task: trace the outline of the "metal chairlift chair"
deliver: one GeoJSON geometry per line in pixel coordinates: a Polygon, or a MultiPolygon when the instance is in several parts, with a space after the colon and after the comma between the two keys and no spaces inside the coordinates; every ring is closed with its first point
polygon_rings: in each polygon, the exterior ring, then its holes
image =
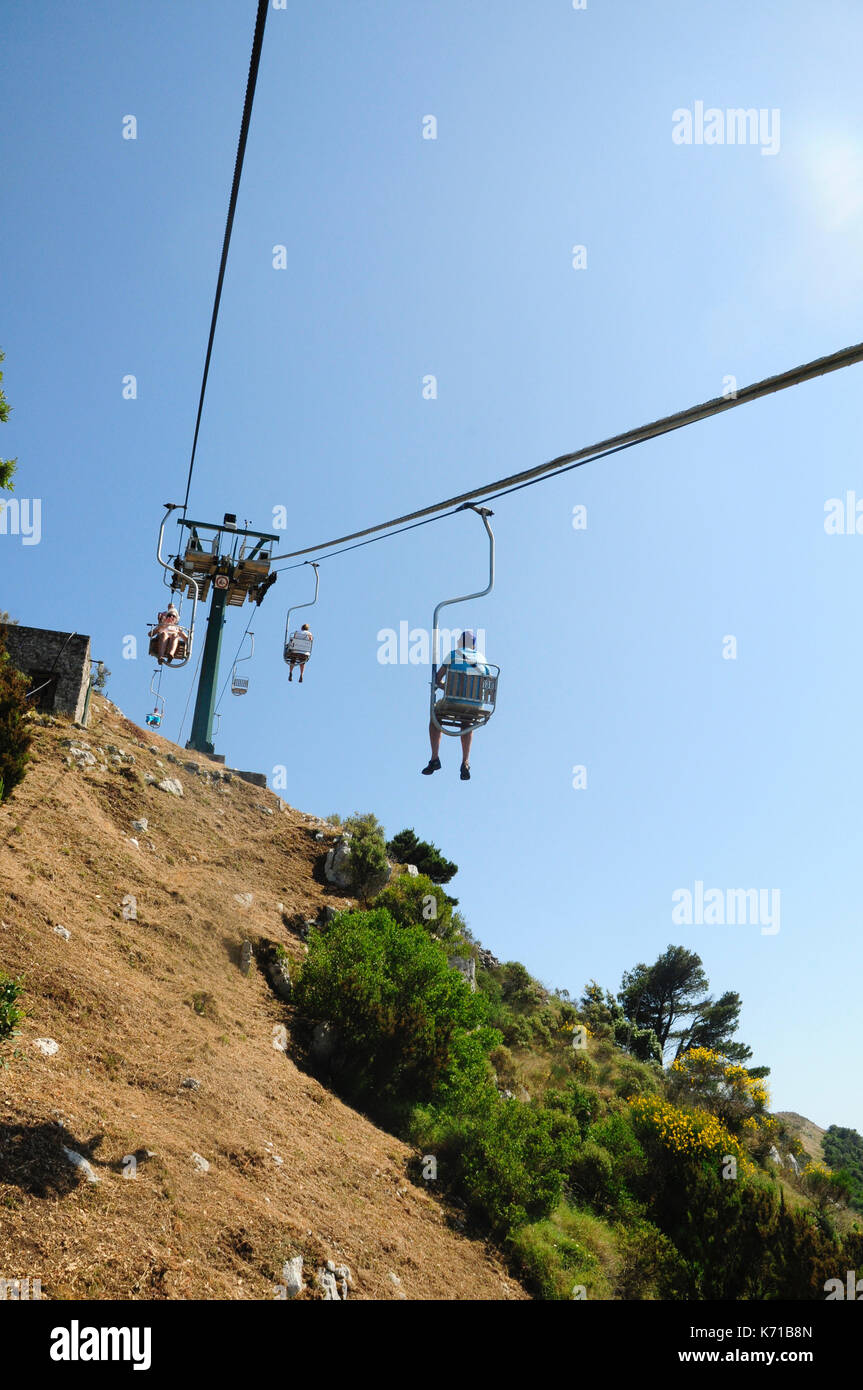
{"type": "Polygon", "coordinates": [[[165,713],[166,702],[159,692],[156,682],[160,679],[162,667],[153,672],[150,685],[150,693],[155,701],[153,711],[146,714],[145,719],[147,726],[156,728],[160,727],[165,713]]]}
{"type": "Polygon", "coordinates": [[[303,604],[295,605],[287,611],[284,644],[284,661],[290,665],[291,660],[304,656],[309,659],[312,651],[313,641],[311,634],[304,634],[298,631],[292,635],[290,628],[290,617],[292,613],[306,607],[315,605],[318,599],[319,581],[318,564],[314,562],[304,562],[312,565],[315,573],[315,593],[313,599],[303,604]]]}
{"type": "Polygon", "coordinates": [[[474,672],[454,669],[448,664],[445,685],[439,699],[436,681],[439,665],[439,640],[438,617],[443,607],[481,597],[491,592],[494,586],[495,560],[495,541],[488,519],[492,513],[488,508],[467,505],[482,518],[489,541],[489,583],[482,591],[442,601],[435,607],[433,619],[432,669],[430,695],[430,718],[435,727],[448,736],[458,736],[484,726],[490,720],[495,708],[500,667],[486,661],[482,663],[483,670],[474,672]]]}
{"type": "Polygon", "coordinates": [[[254,633],[250,632],[248,634],[251,640],[250,651],[248,657],[238,657],[235,661],[232,671],[231,680],[231,691],[232,695],[239,696],[246,694],[249,688],[249,679],[241,677],[237,675],[237,666],[240,661],[251,660],[254,653],[254,633]]]}
{"type": "MultiPolygon", "coordinates": [[[[165,524],[172,511],[177,509],[175,504],[165,504],[166,509],[160,527],[157,548],[157,560],[167,574],[173,577],[170,583],[171,589],[186,589],[191,594],[193,603],[191,618],[188,629],[182,629],[175,656],[168,665],[172,668],[182,667],[191,659],[195,622],[199,597],[199,581],[192,575],[186,574],[174,564],[164,560],[162,554],[165,524]]],[[[151,637],[149,641],[149,655],[158,656],[158,637],[151,637]]]]}

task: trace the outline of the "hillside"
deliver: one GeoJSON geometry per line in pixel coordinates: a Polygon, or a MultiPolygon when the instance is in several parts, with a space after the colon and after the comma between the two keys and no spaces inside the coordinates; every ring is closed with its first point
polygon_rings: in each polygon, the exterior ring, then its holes
{"type": "Polygon", "coordinates": [[[794,1112],[776,1112],[777,1118],[786,1124],[790,1132],[798,1137],[806,1153],[814,1162],[823,1163],[824,1157],[822,1141],[826,1131],[805,1117],[794,1112]]]}
{"type": "Polygon", "coordinates": [[[127,721],[108,701],[96,696],[90,730],[80,731],[58,719],[36,724],[32,765],[23,783],[0,811],[0,969],[26,978],[26,1019],[0,1073],[0,1267],[6,1277],[38,1277],[47,1298],[271,1299],[286,1260],[302,1254],[307,1278],[302,1298],[322,1297],[313,1275],[327,1260],[350,1268],[352,1299],[522,1299],[528,1297],[491,1246],[462,1234],[444,1203],[406,1176],[413,1150],[337,1099],[284,1051],[284,1009],[255,961],[246,977],[241,970],[241,943],[277,942],[297,961],[307,949],[292,922],[350,902],[323,884],[318,865],[334,831],[260,790],[127,721]],[[89,1159],[97,1184],[65,1157],[64,1147],[89,1159]],[[182,797],[155,785],[167,777],[181,784],[182,797]],[[80,759],[62,742],[71,738],[89,746],[80,759]],[[137,920],[125,920],[123,903],[132,895],[137,920]]]}

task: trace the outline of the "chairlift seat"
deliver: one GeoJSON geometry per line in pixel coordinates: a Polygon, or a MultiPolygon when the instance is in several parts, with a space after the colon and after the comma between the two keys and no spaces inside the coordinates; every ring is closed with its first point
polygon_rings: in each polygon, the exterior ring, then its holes
{"type": "MultiPolygon", "coordinates": [[[[177,647],[172,661],[178,664],[182,661],[186,659],[188,648],[188,636],[185,631],[181,631],[178,638],[177,647]]],[[[150,656],[158,658],[158,644],[159,640],[158,635],[150,638],[148,651],[150,656]]]]}
{"type": "Polygon", "coordinates": [[[311,635],[303,635],[293,634],[285,647],[285,659],[288,660],[291,656],[298,657],[309,657],[312,651],[313,639],[311,635]]]}
{"type": "Polygon", "coordinates": [[[233,676],[231,688],[233,694],[238,696],[243,695],[249,690],[249,679],[233,676]]]}
{"type": "Polygon", "coordinates": [[[487,723],[495,709],[499,667],[483,663],[488,670],[487,674],[448,667],[443,696],[434,705],[434,714],[440,724],[463,729],[478,727],[487,723]]]}
{"type": "Polygon", "coordinates": [[[162,720],[162,714],[154,712],[152,713],[148,713],[145,717],[145,723],[150,727],[160,727],[162,720]]]}

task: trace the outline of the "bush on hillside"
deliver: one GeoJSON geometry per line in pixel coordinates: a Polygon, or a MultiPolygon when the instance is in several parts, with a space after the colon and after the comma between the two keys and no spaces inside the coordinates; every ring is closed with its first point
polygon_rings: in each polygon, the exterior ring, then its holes
{"type": "Polygon", "coordinates": [[[616,1245],[620,1262],[616,1274],[614,1296],[623,1300],[677,1300],[682,1298],[687,1281],[685,1263],[672,1242],[652,1223],[643,1219],[636,1219],[616,1227],[616,1245]]]}
{"type": "Polygon", "coordinates": [[[473,1216],[501,1238],[528,1220],[537,1220],[547,1215],[560,1201],[568,1173],[582,1142],[576,1121],[543,1107],[503,1099],[489,1086],[469,1113],[437,1112],[437,1124],[425,1132],[435,1142],[441,1176],[453,1192],[466,1202],[473,1216]]]}
{"type": "Polygon", "coordinates": [[[595,981],[591,981],[586,987],[579,1005],[581,1016],[596,1036],[610,1038],[617,1047],[631,1054],[640,1061],[661,1063],[662,1055],[660,1043],[653,1029],[641,1026],[626,1017],[622,1006],[610,991],[604,991],[595,981]]]}
{"type": "Polygon", "coordinates": [[[27,682],[24,676],[13,667],[5,648],[4,629],[0,626],[0,802],[6,800],[25,776],[31,742],[31,734],[27,726],[26,717],[30,708],[26,699],[27,682]]]}
{"type": "Polygon", "coordinates": [[[688,1050],[673,1061],[667,1078],[668,1094],[673,1099],[682,1100],[710,1111],[734,1134],[741,1134],[747,1121],[753,1122],[747,1127],[753,1133],[769,1102],[769,1094],[762,1080],[751,1076],[747,1070],[713,1049],[699,1047],[688,1050]]]}
{"type": "Polygon", "coordinates": [[[425,875],[419,874],[415,876],[404,874],[392,880],[374,899],[372,907],[385,909],[399,924],[420,926],[449,948],[468,948],[463,919],[453,909],[451,901],[442,888],[425,875]]]}
{"type": "Polygon", "coordinates": [[[458,871],[458,865],[445,859],[438,847],[432,843],[419,840],[413,829],[405,829],[397,834],[386,846],[388,854],[399,863],[415,865],[421,875],[425,875],[437,884],[447,884],[458,871]]]}
{"type": "Polygon", "coordinates": [[[343,819],[337,815],[330,816],[329,822],[351,836],[349,862],[350,886],[361,902],[366,903],[386,882],[390,870],[386,854],[384,828],[373,813],[355,813],[343,819]]]}
{"type": "Polygon", "coordinates": [[[835,1171],[845,1171],[848,1175],[850,1185],[849,1192],[849,1203],[859,1212],[863,1212],[863,1139],[857,1131],[853,1129],[831,1125],[822,1139],[822,1146],[825,1159],[829,1167],[835,1171]]]}
{"type": "Polygon", "coordinates": [[[418,1102],[431,1095],[458,1053],[458,1037],[482,1023],[484,1010],[480,997],[471,994],[460,975],[449,967],[445,951],[420,926],[398,924],[386,910],[338,913],[324,934],[313,930],[309,938],[309,952],[294,990],[294,1001],[306,1020],[333,1022],[339,1030],[344,1059],[337,1075],[342,1089],[356,1099],[375,1103],[407,1098],[418,1102]]]}
{"type": "Polygon", "coordinates": [[[19,1026],[24,1017],[24,1011],[18,1002],[23,993],[24,983],[22,979],[12,977],[0,969],[0,1045],[13,1039],[17,1036],[19,1026]]]}
{"type": "Polygon", "coordinates": [[[579,1285],[589,1299],[610,1299],[614,1295],[609,1273],[615,1262],[615,1236],[612,1229],[592,1213],[579,1210],[562,1201],[545,1219],[524,1225],[515,1230],[508,1243],[517,1266],[531,1291],[541,1300],[570,1301],[579,1285]]]}
{"type": "Polygon", "coordinates": [[[600,1107],[600,1098],[597,1092],[586,1087],[575,1079],[571,1079],[562,1090],[550,1092],[546,1098],[546,1104],[551,1108],[558,1109],[574,1116],[578,1122],[582,1136],[586,1135],[587,1131],[598,1115],[600,1107]]]}

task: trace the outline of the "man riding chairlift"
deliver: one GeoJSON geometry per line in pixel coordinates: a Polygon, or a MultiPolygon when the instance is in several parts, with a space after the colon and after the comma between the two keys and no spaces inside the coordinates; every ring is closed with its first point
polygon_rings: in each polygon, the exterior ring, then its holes
{"type": "MultiPolygon", "coordinates": [[[[472,630],[465,630],[461,635],[460,643],[442,660],[436,678],[436,687],[441,689],[445,687],[448,670],[462,671],[478,675],[490,675],[489,667],[485,665],[484,655],[476,650],[476,633],[472,630]]],[[[441,768],[439,754],[442,732],[432,719],[429,724],[431,755],[429,763],[422,770],[423,775],[430,775],[441,768]]],[[[471,780],[469,757],[473,734],[469,719],[464,719],[461,727],[467,731],[461,733],[462,761],[460,772],[460,780],[471,780]]]]}
{"type": "Polygon", "coordinates": [[[294,668],[297,664],[300,670],[299,683],[303,683],[304,668],[310,658],[313,636],[307,623],[291,634],[286,655],[289,665],[289,682],[292,681],[294,668]]]}

